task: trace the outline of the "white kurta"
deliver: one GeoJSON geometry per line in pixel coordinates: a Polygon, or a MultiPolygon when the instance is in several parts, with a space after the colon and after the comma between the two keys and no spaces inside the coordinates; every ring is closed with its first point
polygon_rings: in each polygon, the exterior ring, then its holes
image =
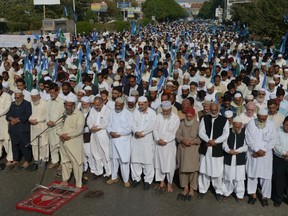
{"type": "Polygon", "coordinates": [[[245,140],[248,146],[247,158],[246,167],[247,177],[251,178],[255,178],[272,179],[272,165],[273,155],[272,150],[275,145],[276,141],[276,130],[275,126],[273,122],[267,119],[265,128],[261,129],[257,127],[256,123],[256,119],[249,122],[246,128],[245,135],[245,140]],[[255,158],[251,157],[253,153],[261,150],[265,151],[265,156],[261,157],[255,158]]]}
{"type": "Polygon", "coordinates": [[[269,115],[268,118],[269,119],[275,124],[277,130],[278,129],[283,125],[283,122],[285,118],[281,113],[278,112],[274,115],[269,115]]]}
{"type": "Polygon", "coordinates": [[[161,113],[157,115],[156,119],[155,128],[153,132],[154,138],[157,141],[161,139],[168,143],[167,144],[163,146],[158,144],[156,144],[155,155],[155,169],[160,169],[162,173],[170,173],[175,171],[176,165],[176,143],[175,141],[176,133],[178,129],[180,124],[180,120],[178,116],[173,113],[170,114],[172,115],[168,118],[163,118],[163,117],[162,113],[161,113]]]}
{"type": "Polygon", "coordinates": [[[99,160],[104,159],[109,162],[109,137],[107,132],[106,129],[108,126],[110,113],[110,109],[105,105],[104,104],[100,112],[96,111],[93,107],[90,111],[90,112],[89,116],[87,120],[87,124],[90,130],[93,126],[97,126],[97,127],[102,129],[100,131],[94,132],[91,131],[91,152],[96,161],[99,160]]]}
{"type": "Polygon", "coordinates": [[[154,111],[150,108],[149,107],[146,113],[141,112],[137,109],[135,110],[133,114],[132,129],[133,133],[139,132],[143,131],[144,138],[137,138],[133,135],[131,142],[131,162],[133,163],[152,164],[153,162],[155,147],[155,143],[153,137],[153,131],[155,127],[156,115],[155,111],[154,111]]]}
{"type": "MultiPolygon", "coordinates": [[[[48,109],[47,103],[44,99],[40,99],[38,105],[33,105],[35,104],[31,103],[32,109],[32,114],[29,118],[29,120],[37,120],[38,124],[36,125],[31,125],[31,140],[32,140],[39,134],[47,128],[46,121],[46,117],[48,109]]],[[[34,160],[37,161],[39,160],[48,161],[49,159],[48,136],[46,132],[41,135],[41,136],[39,140],[40,150],[40,154],[38,159],[38,139],[32,142],[33,154],[34,160]]]]}
{"type": "MultiPolygon", "coordinates": [[[[230,181],[237,180],[235,181],[245,180],[245,164],[243,165],[237,165],[236,162],[236,155],[232,155],[231,164],[231,165],[224,164],[224,173],[223,178],[230,181]]],[[[236,148],[236,137],[235,135],[235,140],[233,150],[234,148],[236,152],[240,153],[247,152],[248,147],[245,142],[245,140],[243,146],[237,149],[236,148]]],[[[231,149],[229,147],[227,143],[227,141],[226,140],[223,144],[223,150],[228,153],[231,149]]]]}
{"type": "MultiPolygon", "coordinates": [[[[224,169],[223,162],[223,157],[212,157],[212,147],[208,147],[207,150],[206,155],[200,155],[200,167],[199,172],[211,177],[221,177],[223,174],[223,167],[224,169]]],[[[210,137],[207,136],[205,126],[204,119],[201,120],[199,128],[199,137],[206,142],[213,139],[213,136],[214,122],[216,118],[212,118],[212,122],[211,133],[210,137]]],[[[223,131],[222,135],[215,140],[216,143],[222,143],[228,139],[229,133],[229,123],[227,120],[226,123],[223,129],[223,131]]]]}
{"type": "Polygon", "coordinates": [[[130,162],[131,146],[131,140],[132,118],[132,113],[126,109],[124,108],[121,112],[117,113],[115,110],[111,110],[109,121],[107,129],[108,133],[115,132],[121,135],[119,138],[110,138],[110,158],[112,159],[116,159],[116,158],[120,159],[122,163],[126,163],[130,162]]]}

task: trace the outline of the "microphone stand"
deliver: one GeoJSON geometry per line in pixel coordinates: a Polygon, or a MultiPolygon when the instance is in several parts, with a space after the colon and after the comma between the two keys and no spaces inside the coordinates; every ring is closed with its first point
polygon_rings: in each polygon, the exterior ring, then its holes
{"type": "MultiPolygon", "coordinates": [[[[38,164],[39,168],[42,163],[42,158],[40,161],[40,141],[41,135],[48,131],[48,130],[61,124],[66,118],[67,117],[66,114],[63,114],[62,116],[55,121],[55,126],[51,127],[49,126],[41,132],[30,142],[24,147],[28,147],[33,145],[32,144],[36,139],[37,141],[38,155],[37,162],[37,166],[38,164]],[[63,119],[62,121],[58,122],[58,121],[62,119],[63,119]]],[[[45,161],[44,164],[44,169],[42,173],[41,178],[39,182],[40,183],[36,183],[34,188],[31,191],[32,194],[35,190],[42,189],[50,189],[46,186],[42,185],[42,181],[43,182],[47,167],[47,163],[45,161]]]]}

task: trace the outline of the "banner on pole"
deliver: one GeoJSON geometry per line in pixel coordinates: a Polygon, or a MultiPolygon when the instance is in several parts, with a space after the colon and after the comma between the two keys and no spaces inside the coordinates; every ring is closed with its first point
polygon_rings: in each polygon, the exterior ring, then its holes
{"type": "Polygon", "coordinates": [[[60,5],[60,0],[34,0],[34,5],[60,5]]]}

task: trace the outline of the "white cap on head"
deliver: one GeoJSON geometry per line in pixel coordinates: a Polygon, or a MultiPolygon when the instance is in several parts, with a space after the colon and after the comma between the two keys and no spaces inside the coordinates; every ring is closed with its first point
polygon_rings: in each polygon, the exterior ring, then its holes
{"type": "Polygon", "coordinates": [[[147,102],[148,101],[147,98],[148,97],[142,96],[140,98],[139,96],[138,102],[147,102]]]}
{"type": "Polygon", "coordinates": [[[153,81],[157,81],[159,80],[155,77],[152,77],[151,80],[153,81]]]}
{"type": "Polygon", "coordinates": [[[114,76],[114,80],[116,81],[120,81],[121,78],[120,75],[119,76],[118,74],[114,76]]]}
{"type": "Polygon", "coordinates": [[[81,98],[81,102],[87,103],[91,103],[91,101],[90,97],[86,96],[84,96],[81,98]]]}
{"type": "Polygon", "coordinates": [[[275,74],[274,77],[275,78],[280,78],[280,75],[279,74],[275,74]]]}
{"type": "Polygon", "coordinates": [[[268,115],[268,113],[267,109],[263,108],[259,110],[258,110],[257,114],[260,115],[268,115]]]}
{"type": "Polygon", "coordinates": [[[113,87],[120,86],[120,85],[119,81],[114,81],[113,83],[113,87]]]}
{"type": "Polygon", "coordinates": [[[92,90],[91,86],[86,86],[85,85],[84,90],[88,90],[92,91],[92,90]]]}
{"type": "Polygon", "coordinates": [[[173,83],[171,82],[167,82],[166,86],[171,85],[169,86],[173,86],[173,83]]]}
{"type": "Polygon", "coordinates": [[[251,80],[253,80],[257,81],[257,78],[252,76],[250,79],[251,80]]]}
{"type": "Polygon", "coordinates": [[[84,94],[85,96],[86,94],[85,90],[81,89],[77,92],[80,92],[84,94]]]}
{"type": "Polygon", "coordinates": [[[215,86],[211,83],[208,83],[206,86],[207,89],[210,89],[215,86]]]}
{"type": "Polygon", "coordinates": [[[151,86],[150,88],[149,86],[149,91],[157,91],[157,87],[155,86],[151,86]]]}
{"type": "Polygon", "coordinates": [[[35,96],[40,94],[38,90],[36,89],[32,89],[31,92],[31,96],[35,96]]]}
{"type": "Polygon", "coordinates": [[[71,102],[76,103],[76,98],[71,96],[67,96],[65,100],[65,102],[71,102]]]}
{"type": "Polygon", "coordinates": [[[135,97],[131,96],[130,95],[127,99],[127,102],[131,102],[135,103],[136,101],[135,97]]]}
{"type": "Polygon", "coordinates": [[[51,77],[47,76],[45,76],[44,79],[45,81],[50,80],[52,80],[51,77]]]}
{"type": "Polygon", "coordinates": [[[233,123],[242,123],[242,119],[238,116],[237,116],[233,119],[233,123]]]}
{"type": "Polygon", "coordinates": [[[182,88],[182,90],[188,90],[189,88],[189,86],[187,85],[183,85],[182,88]]]}
{"type": "Polygon", "coordinates": [[[234,96],[234,98],[239,98],[243,96],[239,93],[236,93],[234,96]]]}
{"type": "Polygon", "coordinates": [[[92,75],[94,75],[94,72],[90,70],[88,70],[87,74],[92,75]]]}
{"type": "Polygon", "coordinates": [[[199,80],[199,82],[205,82],[206,81],[204,77],[200,77],[199,80]]]}
{"type": "Polygon", "coordinates": [[[281,58],[284,56],[282,54],[278,54],[278,57],[281,58]]]}
{"type": "Polygon", "coordinates": [[[161,104],[162,109],[171,109],[172,107],[172,105],[170,101],[163,101],[161,104]]]}
{"type": "Polygon", "coordinates": [[[266,92],[265,88],[261,88],[257,91],[262,92],[266,93],[266,92]]]}
{"type": "Polygon", "coordinates": [[[173,77],[168,77],[168,81],[173,81],[174,80],[173,77]]]}
{"type": "Polygon", "coordinates": [[[24,74],[23,70],[21,68],[20,70],[16,72],[16,75],[20,76],[24,74]]]}
{"type": "Polygon", "coordinates": [[[41,73],[43,76],[48,75],[48,71],[47,70],[43,70],[41,73]]]}
{"type": "Polygon", "coordinates": [[[247,100],[254,100],[254,96],[252,95],[246,95],[245,98],[247,100]]]}
{"type": "Polygon", "coordinates": [[[115,101],[115,104],[117,102],[123,104],[124,103],[124,99],[122,97],[118,97],[115,101]]]}
{"type": "Polygon", "coordinates": [[[20,90],[18,89],[14,91],[14,94],[22,94],[24,93],[20,90]]]}
{"type": "Polygon", "coordinates": [[[268,84],[275,84],[275,81],[273,80],[269,80],[268,84]]]}
{"type": "Polygon", "coordinates": [[[141,81],[148,82],[149,82],[149,79],[146,77],[145,77],[141,79],[143,80],[141,81]]]}
{"type": "Polygon", "coordinates": [[[226,118],[232,118],[233,116],[233,112],[231,110],[227,110],[227,112],[226,110],[224,114],[226,118]]]}
{"type": "Polygon", "coordinates": [[[72,64],[71,69],[76,70],[77,68],[77,66],[73,65],[72,64]]]}

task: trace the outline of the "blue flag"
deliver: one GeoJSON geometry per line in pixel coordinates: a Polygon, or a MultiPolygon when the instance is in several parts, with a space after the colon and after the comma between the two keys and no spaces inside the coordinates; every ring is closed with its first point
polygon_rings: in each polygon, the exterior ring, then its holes
{"type": "Polygon", "coordinates": [[[64,16],[68,17],[68,14],[66,6],[64,4],[64,16]]]}
{"type": "Polygon", "coordinates": [[[265,90],[266,86],[266,78],[267,80],[266,76],[266,72],[265,72],[263,81],[262,85],[262,89],[263,87],[265,90]]]}
{"type": "Polygon", "coordinates": [[[126,49],[125,44],[123,41],[122,45],[121,58],[124,62],[125,60],[125,54],[126,50],[124,49],[126,49]]]}

